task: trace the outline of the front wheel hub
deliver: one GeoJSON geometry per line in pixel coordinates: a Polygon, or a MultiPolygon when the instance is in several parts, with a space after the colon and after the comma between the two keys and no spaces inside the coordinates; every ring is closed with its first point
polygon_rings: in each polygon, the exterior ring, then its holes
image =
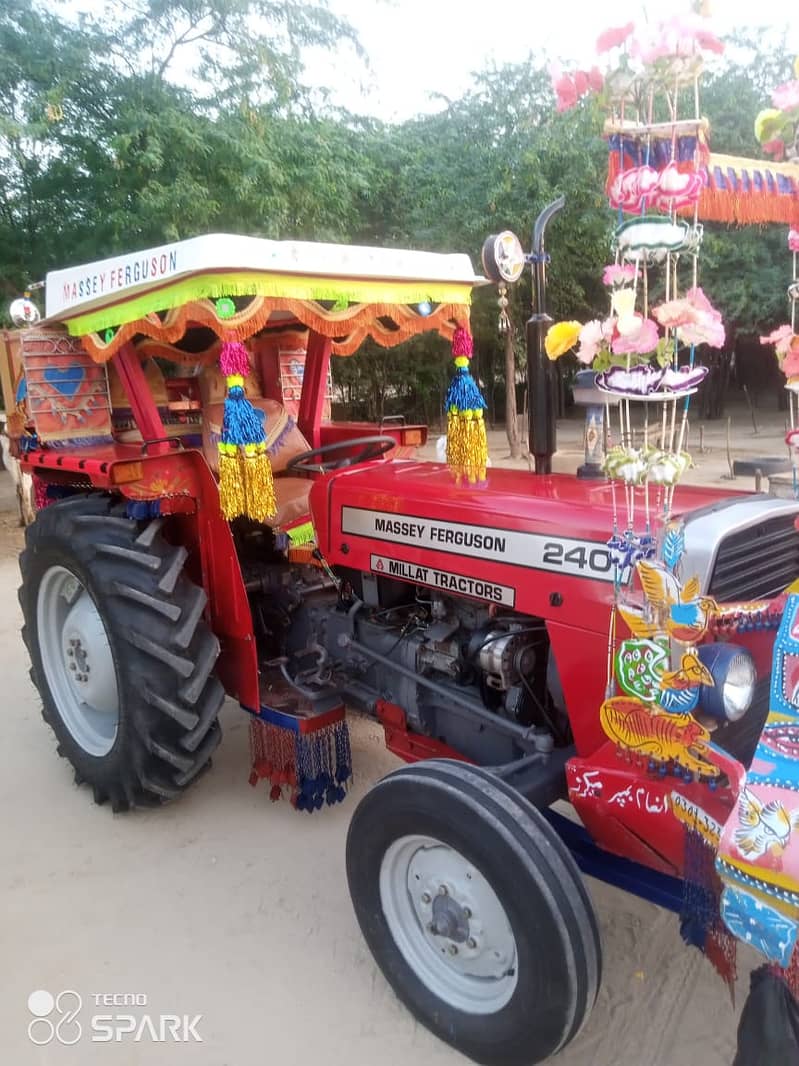
{"type": "Polygon", "coordinates": [[[516,941],[506,913],[490,883],[472,863],[452,847],[430,837],[408,836],[396,840],[384,854],[380,875],[380,892],[384,915],[397,945],[407,962],[431,991],[456,1009],[474,1013],[494,1013],[511,999],[518,980],[516,941]]]}

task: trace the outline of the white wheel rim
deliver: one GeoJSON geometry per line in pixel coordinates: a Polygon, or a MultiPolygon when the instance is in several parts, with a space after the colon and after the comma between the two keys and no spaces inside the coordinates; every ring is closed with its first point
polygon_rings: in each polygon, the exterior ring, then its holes
{"type": "Polygon", "coordinates": [[[84,751],[99,758],[109,753],[116,739],[119,721],[119,698],[115,666],[108,636],[101,616],[91,596],[78,578],[63,566],[52,566],[42,577],[37,596],[37,626],[39,649],[46,681],[61,718],[71,735],[84,751]]]}
{"type": "Polygon", "coordinates": [[[399,838],[387,849],[381,864],[379,885],[382,908],[396,946],[417,977],[435,995],[455,1009],[472,1014],[490,1014],[499,1011],[510,1001],[519,979],[516,943],[508,917],[494,890],[480,871],[455,849],[431,837],[414,835],[399,838]]]}

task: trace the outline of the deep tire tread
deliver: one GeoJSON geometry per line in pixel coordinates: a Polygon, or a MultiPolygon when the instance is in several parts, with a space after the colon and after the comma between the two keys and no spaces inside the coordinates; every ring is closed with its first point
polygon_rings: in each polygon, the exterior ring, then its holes
{"type": "Polygon", "coordinates": [[[379,966],[403,1002],[422,1023],[466,1055],[490,1066],[524,1066],[547,1059],[575,1038],[595,1003],[601,978],[601,940],[592,904],[574,860],[544,816],[510,786],[488,770],[453,760],[430,760],[403,767],[381,780],[361,802],[351,821],[347,842],[347,876],[358,922],[379,966]],[[379,892],[380,860],[392,842],[409,834],[435,837],[468,854],[487,876],[508,910],[519,945],[520,984],[510,1002],[494,1015],[465,1012],[452,1007],[419,979],[401,954],[385,918],[379,892]],[[555,995],[537,1009],[536,989],[555,995]]]}
{"type": "Polygon", "coordinates": [[[161,535],[163,518],[140,524],[125,517],[125,504],[100,494],[82,494],[67,498],[42,511],[26,532],[26,546],[19,559],[24,583],[18,592],[25,620],[22,635],[32,659],[31,678],[43,697],[43,716],[56,734],[60,752],[73,764],[76,784],[88,784],[97,803],[108,803],[115,812],[135,807],[151,807],[175,798],[210,765],[210,757],[222,738],[217,718],[225,697],[224,688],[213,675],[220,644],[203,619],[207,595],[184,575],[187,549],[167,543],[161,535]],[[114,650],[122,698],[119,733],[112,752],[100,759],[89,755],[79,747],[61,720],[46,683],[37,648],[36,603],[39,579],[50,565],[63,565],[75,571],[91,592],[103,616],[114,650]]]}

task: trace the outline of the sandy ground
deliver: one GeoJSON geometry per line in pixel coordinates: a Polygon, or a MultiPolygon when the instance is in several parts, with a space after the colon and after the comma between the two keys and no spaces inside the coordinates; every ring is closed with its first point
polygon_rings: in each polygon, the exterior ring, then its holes
{"type": "MultiPolygon", "coordinates": [[[[225,737],[212,769],[182,801],[163,810],[116,817],[92,803],[87,789],[74,786],[69,766],[56,756],[52,735],[42,722],[19,632],[17,553],[21,543],[8,474],[0,475],[0,670],[4,692],[5,731],[0,752],[0,808],[3,812],[0,869],[0,953],[3,975],[0,1014],[2,1061],[10,1066],[84,1065],[102,1061],[105,1066],[264,1066],[405,1064],[435,1066],[466,1061],[417,1025],[397,1001],[376,968],[359,935],[348,898],[344,872],[344,841],[349,817],[363,791],[396,764],[371,722],[353,724],[357,784],[343,806],[310,817],[269,801],[266,789],[247,785],[247,729],[243,715],[229,703],[223,717],[225,737]],[[35,990],[76,990],[83,998],[82,1023],[96,1013],[126,1013],[126,1008],[95,1005],[95,995],[126,992],[148,997],[135,1013],[203,1015],[196,1028],[203,1040],[181,1045],[123,1040],[108,1047],[83,1037],[73,1046],[35,1047],[28,1038],[28,995],[35,990]]],[[[556,1060],[562,1066],[730,1066],[738,1014],[725,987],[701,954],[682,945],[675,916],[617,890],[590,880],[604,943],[604,978],[595,1011],[578,1039],[556,1060]]],[[[781,423],[766,437],[743,441],[739,447],[760,454],[779,454],[781,423]]],[[[723,430],[706,462],[705,480],[716,484],[724,471],[723,430]]],[[[748,973],[759,957],[739,951],[738,1011],[748,991],[748,973]]],[[[568,450],[557,461],[570,470],[579,451],[579,424],[561,433],[568,450]]],[[[502,461],[503,436],[491,434],[495,461],[502,461]]],[[[77,1030],[66,1025],[61,1034],[71,1040],[77,1030]]],[[[752,488],[751,479],[734,487],[752,488]]]]}

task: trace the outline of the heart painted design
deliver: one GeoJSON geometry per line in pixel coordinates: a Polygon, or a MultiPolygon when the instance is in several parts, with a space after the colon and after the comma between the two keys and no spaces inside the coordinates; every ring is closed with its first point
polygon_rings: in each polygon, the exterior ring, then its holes
{"type": "Polygon", "coordinates": [[[86,368],[80,363],[74,363],[62,370],[52,367],[45,369],[43,376],[45,382],[52,387],[63,396],[69,399],[73,398],[79,390],[86,377],[86,368]]]}

